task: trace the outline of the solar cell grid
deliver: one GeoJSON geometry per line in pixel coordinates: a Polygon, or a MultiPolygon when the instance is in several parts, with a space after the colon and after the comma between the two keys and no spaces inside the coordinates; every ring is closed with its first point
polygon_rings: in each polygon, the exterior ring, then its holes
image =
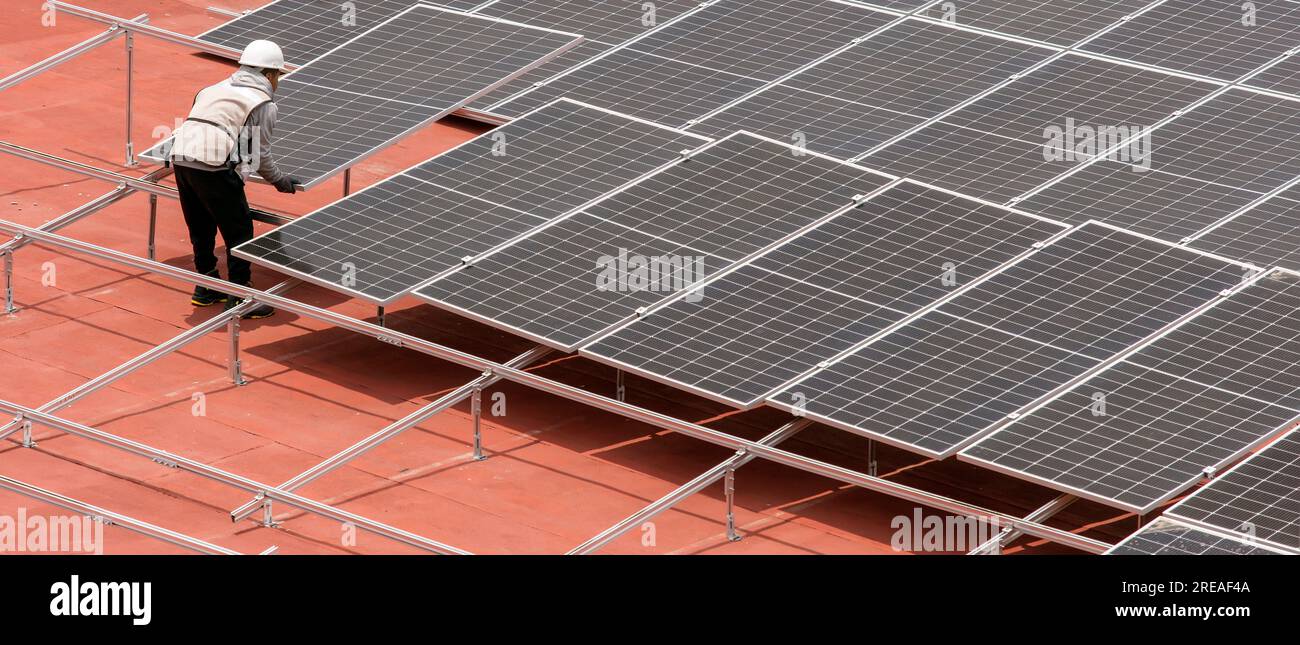
{"type": "Polygon", "coordinates": [[[1162,517],[1156,519],[1108,551],[1106,555],[1268,555],[1282,553],[1259,544],[1249,544],[1244,541],[1248,537],[1243,534],[1241,539],[1212,533],[1162,517]]]}
{"type": "Polygon", "coordinates": [[[1144,515],[1197,482],[1207,470],[1222,467],[1285,426],[1300,412],[1202,383],[1178,373],[1148,368],[1123,360],[1077,388],[982,440],[962,453],[962,459],[1144,515]]]}
{"type": "Polygon", "coordinates": [[[493,107],[493,111],[510,117],[564,95],[676,127],[712,112],[896,19],[893,15],[834,0],[763,0],[756,2],[719,2],[687,15],[610,54],[493,107]]]}
{"type": "Polygon", "coordinates": [[[1259,0],[1250,3],[1210,2],[1203,0],[1168,0],[1084,46],[1084,50],[1223,80],[1235,80],[1300,44],[1300,4],[1283,0],[1259,0]]]}
{"type": "Polygon", "coordinates": [[[951,21],[958,25],[974,27],[1065,46],[1072,45],[1117,22],[1126,16],[1149,4],[1150,0],[963,0],[952,4],[943,3],[926,11],[927,16],[951,21]]]}
{"type": "Polygon", "coordinates": [[[1292,431],[1201,488],[1169,510],[1168,515],[1227,531],[1251,532],[1256,540],[1294,551],[1300,550],[1300,437],[1292,431]]]}
{"type": "Polygon", "coordinates": [[[599,259],[636,255],[651,259],[667,255],[701,257],[705,276],[690,275],[692,281],[710,275],[852,203],[854,195],[868,194],[888,183],[888,177],[810,154],[799,156],[789,147],[741,133],[702,149],[687,159],[652,175],[586,209],[577,222],[562,221],[554,227],[489,255],[471,267],[456,272],[417,291],[421,297],[571,352],[588,338],[633,314],[637,308],[672,296],[675,290],[601,288],[599,259]]]}
{"type": "Polygon", "coordinates": [[[1231,257],[1235,257],[1263,266],[1279,265],[1293,269],[1300,269],[1300,203],[1290,198],[1293,192],[1284,192],[1242,213],[1211,231],[1202,234],[1190,244],[1194,248],[1231,257]]]}
{"type": "Polygon", "coordinates": [[[845,158],[856,156],[989,88],[1051,55],[1054,51],[997,38],[911,20],[877,34],[693,126],[692,130],[715,136],[743,128],[786,141],[802,132],[810,149],[845,158]]]}
{"type": "Polygon", "coordinates": [[[417,7],[394,16],[373,29],[342,45],[287,76],[284,82],[311,85],[348,93],[399,100],[432,107],[444,108],[458,104],[536,63],[567,48],[579,36],[510,22],[427,8],[417,7]]]}
{"type": "Polygon", "coordinates": [[[677,126],[722,107],[763,86],[765,82],[734,74],[628,50],[617,50],[609,55],[560,77],[549,80],[547,84],[493,107],[493,112],[508,116],[515,116],[562,97],[583,101],[668,125],[677,126]]]}
{"type": "Polygon", "coordinates": [[[1097,224],[1086,224],[943,304],[920,319],[882,337],[786,389],[773,403],[789,407],[796,392],[806,397],[806,413],[838,427],[867,434],[929,455],[946,456],[982,434],[989,426],[1066,383],[1241,282],[1242,267],[1097,224]]]}
{"type": "Polygon", "coordinates": [[[583,44],[513,81],[475,102],[474,107],[486,108],[511,97],[538,82],[548,79],[670,21],[699,4],[691,1],[675,0],[646,3],[640,0],[500,0],[482,8],[477,13],[582,34],[588,39],[583,44]]]}
{"type": "Polygon", "coordinates": [[[1150,133],[1150,171],[1134,173],[1128,165],[1111,163],[1098,168],[1090,168],[1060,180],[1017,205],[1026,210],[1064,221],[1099,219],[1131,227],[1175,241],[1199,231],[1300,175],[1300,141],[1295,123],[1300,121],[1300,103],[1232,88],[1150,133]]]}
{"type": "Polygon", "coordinates": [[[964,451],[961,458],[1109,504],[1144,514],[1194,484],[1207,469],[1220,469],[1300,415],[1300,329],[1294,324],[1300,309],[1300,287],[1294,274],[1275,272],[1259,277],[1120,362],[964,451]]]}
{"type": "Polygon", "coordinates": [[[465,11],[481,4],[481,0],[443,0],[439,2],[421,2],[417,0],[357,0],[347,3],[322,0],[278,0],[206,32],[198,36],[202,40],[240,50],[254,39],[269,39],[278,43],[291,64],[303,65],[362,33],[366,30],[417,4],[427,4],[465,11]]]}
{"type": "Polygon", "coordinates": [[[720,2],[709,6],[655,32],[631,45],[633,50],[707,68],[717,69],[763,81],[773,81],[893,21],[893,16],[837,0],[748,0],[744,2],[720,2]]]}
{"type": "Polygon", "coordinates": [[[794,148],[739,132],[704,149],[664,172],[655,174],[587,209],[591,214],[653,236],[668,238],[730,260],[739,260],[851,203],[855,196],[867,194],[889,182],[889,177],[863,168],[809,154],[798,155],[794,148]]]}
{"type": "Polygon", "coordinates": [[[1211,84],[1067,54],[930,125],[867,156],[873,166],[1001,203],[1023,194],[1089,159],[1084,127],[1091,128],[1149,126],[1204,97],[1216,88],[1211,84]]]}
{"type": "Polygon", "coordinates": [[[703,139],[572,102],[560,101],[428,160],[396,176],[292,222],[235,249],[235,254],[320,284],[384,304],[396,299],[417,285],[458,264],[463,257],[484,252],[604,194],[678,157],[681,149],[702,144],[703,139]]]}
{"type": "Polygon", "coordinates": [[[583,353],[597,359],[622,364],[638,372],[741,407],[751,406],[788,381],[871,336],[910,313],[950,292],[958,283],[974,279],[1063,229],[1057,225],[905,182],[878,195],[859,208],[848,211],[764,255],[734,273],[708,285],[698,301],[679,300],[586,347],[583,353]],[[960,276],[946,286],[943,277],[949,266],[960,276]]]}
{"type": "Polygon", "coordinates": [[[1175,374],[1209,385],[1270,402],[1300,412],[1300,322],[1300,274],[1273,271],[1129,358],[1137,364],[1175,374]]]}

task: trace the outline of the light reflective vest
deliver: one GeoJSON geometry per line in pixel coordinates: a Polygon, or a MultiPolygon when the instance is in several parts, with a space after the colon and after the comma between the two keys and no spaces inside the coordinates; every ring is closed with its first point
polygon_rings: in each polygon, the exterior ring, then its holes
{"type": "Polygon", "coordinates": [[[199,91],[189,115],[176,132],[170,156],[173,159],[182,158],[218,167],[227,165],[236,149],[243,128],[251,112],[259,106],[271,101],[271,97],[255,88],[235,86],[230,78],[199,91]]]}

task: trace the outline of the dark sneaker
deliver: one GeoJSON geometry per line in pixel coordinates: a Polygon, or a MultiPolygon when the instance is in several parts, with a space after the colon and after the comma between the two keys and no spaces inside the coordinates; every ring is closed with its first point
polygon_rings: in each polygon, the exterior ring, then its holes
{"type": "MultiPolygon", "coordinates": [[[[229,299],[227,295],[218,291],[202,286],[196,286],[192,295],[191,304],[198,307],[205,307],[222,303],[227,303],[229,299]]],[[[217,270],[205,275],[210,277],[219,278],[220,276],[217,270]]]]}
{"type": "MultiPolygon", "coordinates": [[[[276,311],[268,305],[261,304],[253,308],[241,315],[241,319],[250,320],[266,318],[272,316],[276,311]]],[[[243,303],[243,299],[234,297],[230,297],[226,304],[225,310],[231,309],[243,303]]]]}

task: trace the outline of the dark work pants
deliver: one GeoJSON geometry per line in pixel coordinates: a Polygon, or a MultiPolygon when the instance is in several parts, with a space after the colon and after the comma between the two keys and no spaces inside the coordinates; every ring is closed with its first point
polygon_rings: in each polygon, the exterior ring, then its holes
{"type": "Polygon", "coordinates": [[[178,166],[174,168],[182,209],[193,248],[195,268],[200,273],[209,274],[218,268],[215,254],[216,236],[219,231],[227,249],[228,280],[238,284],[249,284],[251,279],[251,267],[249,262],[231,255],[230,250],[254,237],[254,229],[242,178],[232,169],[209,171],[178,166]]]}

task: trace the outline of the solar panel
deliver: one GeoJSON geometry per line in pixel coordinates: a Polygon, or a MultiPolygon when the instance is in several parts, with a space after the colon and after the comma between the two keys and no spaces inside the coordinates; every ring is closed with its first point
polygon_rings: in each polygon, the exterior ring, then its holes
{"type": "Polygon", "coordinates": [[[493,108],[493,112],[512,116],[564,95],[670,125],[681,125],[716,110],[894,20],[895,16],[835,0],[756,0],[752,2],[719,2],[687,15],[630,44],[493,108]]]}
{"type": "Polygon", "coordinates": [[[1167,511],[1167,515],[1197,524],[1222,530],[1248,533],[1258,542],[1300,553],[1300,435],[1292,431],[1202,487],[1167,511]]]}
{"type": "MultiPolygon", "coordinates": [[[[285,77],[276,95],[280,113],[272,149],[279,166],[310,188],[407,133],[448,114],[475,97],[577,44],[581,36],[419,5],[405,11],[285,77]]],[[[161,157],[157,148],[146,155],[151,158],[161,157]]]]}
{"type": "Polygon", "coordinates": [[[1292,55],[1273,66],[1262,70],[1253,75],[1244,85],[1252,87],[1295,95],[1300,95],[1300,58],[1292,55]]]}
{"type": "Polygon", "coordinates": [[[1004,202],[1035,188],[1089,158],[1084,128],[1149,126],[1216,90],[1215,85],[1069,54],[1037,70],[867,157],[874,167],[994,201],[1004,202]]]}
{"type": "Polygon", "coordinates": [[[1293,322],[1300,311],[1300,287],[1294,275],[1274,273],[1257,281],[1039,409],[1024,416],[963,451],[961,459],[1144,515],[1194,484],[1206,473],[1222,468],[1300,416],[1300,333],[1293,322]]]}
{"type": "Polygon", "coordinates": [[[1238,258],[1263,266],[1279,265],[1294,269],[1300,269],[1300,203],[1287,195],[1295,195],[1294,190],[1284,192],[1236,216],[1216,228],[1200,235],[1190,246],[1213,253],[1238,258]]]}
{"type": "Polygon", "coordinates": [[[1150,3],[1149,0],[964,0],[960,2],[943,3],[926,11],[927,16],[950,21],[954,24],[979,28],[1065,46],[1072,45],[1113,24],[1150,3]]]}
{"type": "Polygon", "coordinates": [[[1131,362],[1296,410],[1300,413],[1300,327],[1295,323],[1300,317],[1300,274],[1278,271],[1263,275],[1256,281],[1131,357],[1131,362]]]}
{"type": "Polygon", "coordinates": [[[1091,222],[1076,229],[915,320],[871,342],[791,386],[769,403],[788,409],[796,409],[811,418],[931,456],[946,457],[982,435],[994,425],[1207,302],[1241,281],[1242,266],[1091,222]]]}
{"type": "Polygon", "coordinates": [[[1109,550],[1106,555],[1275,555],[1283,553],[1265,546],[1246,542],[1250,537],[1243,535],[1239,538],[1207,531],[1160,516],[1109,550]]]}
{"type": "Polygon", "coordinates": [[[911,20],[884,31],[692,126],[690,130],[718,137],[742,128],[782,140],[803,141],[809,149],[844,158],[854,157],[914,127],[1047,58],[1053,50],[911,20]]]}
{"type": "Polygon", "coordinates": [[[548,82],[542,86],[493,107],[493,113],[514,116],[561,97],[572,98],[668,125],[678,126],[724,106],[763,86],[765,82],[730,73],[657,57],[631,50],[615,50],[611,54],[548,82]]]}
{"type": "Polygon", "coordinates": [[[488,95],[474,102],[474,106],[486,109],[494,104],[590,59],[664,24],[699,4],[690,0],[661,0],[650,3],[638,0],[499,0],[483,7],[478,13],[532,25],[583,34],[587,40],[579,47],[514,80],[488,95]]]}
{"type": "Polygon", "coordinates": [[[1200,480],[1208,468],[1218,468],[1236,459],[1297,416],[1295,411],[1164,371],[1148,369],[1129,362],[1121,362],[1070,392],[963,451],[961,459],[1140,514],[1148,513],[1200,480]]]}
{"type": "Polygon", "coordinates": [[[700,145],[705,139],[569,101],[559,101],[448,151],[403,172],[235,248],[236,255],[319,284],[386,305],[441,272],[456,266],[464,257],[476,255],[508,241],[675,159],[682,149],[700,145]]]}
{"type": "Polygon", "coordinates": [[[631,46],[638,51],[699,66],[717,69],[765,81],[773,81],[836,50],[892,21],[895,16],[871,11],[860,6],[838,0],[748,0],[744,2],[718,2],[652,33],[631,46]]]}
{"type": "Polygon", "coordinates": [[[810,154],[797,155],[798,150],[740,132],[703,149],[584,210],[416,291],[418,297],[568,352],[635,313],[636,309],[665,299],[697,281],[772,245],[852,203],[856,195],[869,193],[885,185],[889,178],[865,169],[810,154]],[[652,269],[665,280],[644,279],[652,269]]]}
{"type": "Polygon", "coordinates": [[[1017,204],[1020,208],[1057,219],[1074,222],[1099,219],[1174,241],[1190,236],[1300,175],[1300,103],[1234,88],[1151,132],[1150,170],[1135,173],[1130,164],[1104,163],[1066,178],[1017,204]]]}
{"type": "Polygon", "coordinates": [[[1283,0],[1258,0],[1248,3],[1224,2],[1207,2],[1203,0],[1168,0],[1085,45],[1084,50],[1223,80],[1234,80],[1260,67],[1300,43],[1300,4],[1283,0]]]}
{"type": "Polygon", "coordinates": [[[422,2],[418,0],[356,0],[350,3],[320,0],[276,0],[269,4],[199,35],[200,40],[240,50],[253,40],[269,39],[280,45],[289,63],[302,65],[322,55],[380,23],[417,4],[439,5],[459,10],[470,10],[484,0],[442,0],[438,2],[422,2]]]}
{"type": "Polygon", "coordinates": [[[1061,226],[906,181],[777,248],[704,288],[701,299],[679,299],[586,347],[582,353],[690,391],[741,407],[753,406],[786,383],[939,298],[1063,230],[1061,226]],[[946,270],[954,271],[952,281],[944,281],[946,270]]]}

